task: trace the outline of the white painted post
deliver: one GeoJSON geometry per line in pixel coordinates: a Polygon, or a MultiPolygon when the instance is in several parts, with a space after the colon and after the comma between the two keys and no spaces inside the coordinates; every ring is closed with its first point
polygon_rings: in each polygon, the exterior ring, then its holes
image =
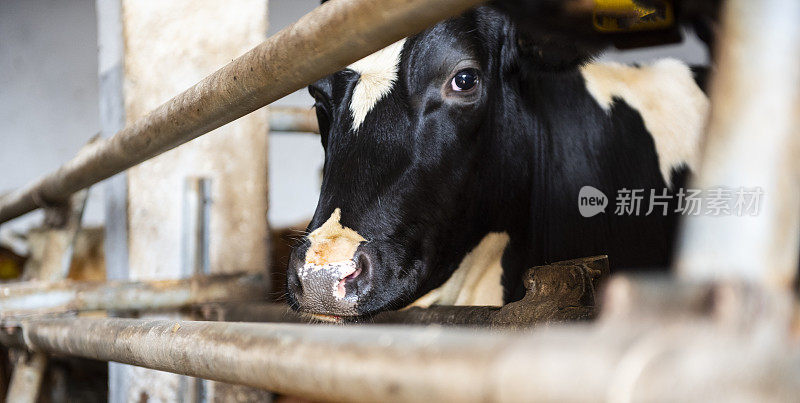
{"type": "MultiPolygon", "coordinates": [[[[177,148],[145,162],[110,180],[107,186],[107,242],[109,278],[133,280],[177,279],[199,273],[218,274],[241,271],[262,272],[266,270],[268,259],[267,196],[267,112],[262,109],[177,148]],[[203,179],[187,182],[187,177],[203,179]]],[[[266,39],[267,25],[267,0],[234,0],[223,2],[208,0],[97,0],[100,54],[101,110],[104,133],[115,133],[266,39]]],[[[189,378],[111,363],[110,368],[110,402],[139,401],[143,396],[162,401],[184,401],[215,400],[213,386],[203,395],[189,378]]]]}
{"type": "Polygon", "coordinates": [[[797,272],[800,219],[800,167],[798,161],[800,142],[797,113],[800,108],[800,67],[800,2],[777,0],[728,0],[725,7],[723,32],[718,45],[719,64],[712,85],[712,111],[702,163],[692,187],[707,189],[723,187],[735,190],[745,188],[760,191],[760,207],[755,215],[698,216],[688,217],[684,223],[676,271],[682,276],[697,280],[743,280],[762,284],[781,290],[788,290],[797,272]]]}

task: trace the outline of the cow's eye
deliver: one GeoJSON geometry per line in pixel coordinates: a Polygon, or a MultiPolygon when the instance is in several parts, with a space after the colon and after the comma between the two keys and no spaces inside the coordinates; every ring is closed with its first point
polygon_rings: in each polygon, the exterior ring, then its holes
{"type": "Polygon", "coordinates": [[[477,69],[469,68],[457,72],[451,81],[451,87],[453,91],[462,92],[471,90],[476,87],[479,80],[477,69]]]}

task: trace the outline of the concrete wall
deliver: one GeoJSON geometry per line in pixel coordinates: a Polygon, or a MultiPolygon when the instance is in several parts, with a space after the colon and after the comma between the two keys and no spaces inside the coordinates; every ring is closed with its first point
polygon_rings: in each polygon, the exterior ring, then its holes
{"type": "MultiPolygon", "coordinates": [[[[261,109],[190,142],[140,164],[127,171],[127,213],[128,279],[157,279],[186,277],[194,274],[250,271],[259,273],[265,270],[268,260],[267,195],[267,112],[261,109]],[[208,192],[192,192],[188,182],[195,177],[208,180],[208,192]],[[204,249],[198,257],[188,251],[204,249]],[[191,205],[208,207],[193,211],[191,205]]],[[[170,0],[121,0],[122,52],[122,95],[125,121],[130,125],[180,92],[265,40],[267,33],[267,0],[170,0]]],[[[114,401],[183,401],[188,392],[195,390],[196,380],[137,367],[122,368],[111,366],[110,393],[114,401]]],[[[218,395],[215,387],[208,387],[205,392],[210,401],[237,401],[218,395]]],[[[111,88],[112,96],[119,88],[111,88]]],[[[156,314],[146,317],[162,317],[156,314]]]]}
{"type": "MultiPolygon", "coordinates": [[[[263,271],[267,264],[267,113],[261,109],[192,141],[133,167],[128,172],[128,205],[130,278],[161,278],[181,275],[182,257],[180,248],[183,222],[183,192],[188,177],[204,177],[210,180],[210,198],[208,252],[211,272],[263,271]]],[[[127,124],[131,124],[174,96],[266,39],[267,23],[267,2],[263,0],[175,0],[165,3],[160,0],[123,0],[124,70],[124,105],[127,124]]]]}
{"type": "MultiPolygon", "coordinates": [[[[1,0],[0,8],[0,194],[22,186],[31,180],[54,169],[71,158],[89,138],[100,131],[98,111],[97,42],[94,0],[1,0]]],[[[97,189],[92,192],[86,218],[89,225],[102,222],[103,213],[101,192],[97,189]]],[[[39,222],[41,213],[25,216],[1,228],[4,235],[12,229],[21,230],[39,222]]]]}

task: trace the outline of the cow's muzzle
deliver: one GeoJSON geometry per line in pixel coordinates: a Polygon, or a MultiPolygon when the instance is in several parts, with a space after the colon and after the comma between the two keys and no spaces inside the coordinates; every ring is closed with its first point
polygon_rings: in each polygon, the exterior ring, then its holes
{"type": "Polygon", "coordinates": [[[372,273],[372,262],[368,254],[358,250],[350,260],[321,264],[305,262],[299,259],[293,259],[294,264],[290,264],[289,283],[289,290],[301,311],[317,314],[341,316],[353,316],[358,315],[357,305],[360,298],[369,291],[372,273]]]}

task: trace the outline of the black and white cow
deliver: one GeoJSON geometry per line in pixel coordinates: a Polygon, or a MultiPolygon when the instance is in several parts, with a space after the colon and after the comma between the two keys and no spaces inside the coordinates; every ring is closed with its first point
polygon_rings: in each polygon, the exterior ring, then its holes
{"type": "Polygon", "coordinates": [[[307,237],[292,253],[288,271],[289,302],[296,309],[317,314],[343,316],[363,315],[410,305],[451,304],[499,305],[522,297],[521,275],[525,269],[548,262],[608,253],[613,268],[651,268],[669,265],[676,223],[674,215],[618,216],[612,210],[586,219],[578,211],[579,189],[589,185],[605,193],[612,202],[621,189],[642,189],[646,196],[682,185],[686,173],[696,161],[698,145],[709,103],[689,67],[673,59],[636,67],[588,62],[590,56],[574,47],[542,46],[521,39],[515,24],[505,14],[489,7],[480,7],[396,43],[308,87],[316,102],[325,159],[321,194],[307,237]]]}

